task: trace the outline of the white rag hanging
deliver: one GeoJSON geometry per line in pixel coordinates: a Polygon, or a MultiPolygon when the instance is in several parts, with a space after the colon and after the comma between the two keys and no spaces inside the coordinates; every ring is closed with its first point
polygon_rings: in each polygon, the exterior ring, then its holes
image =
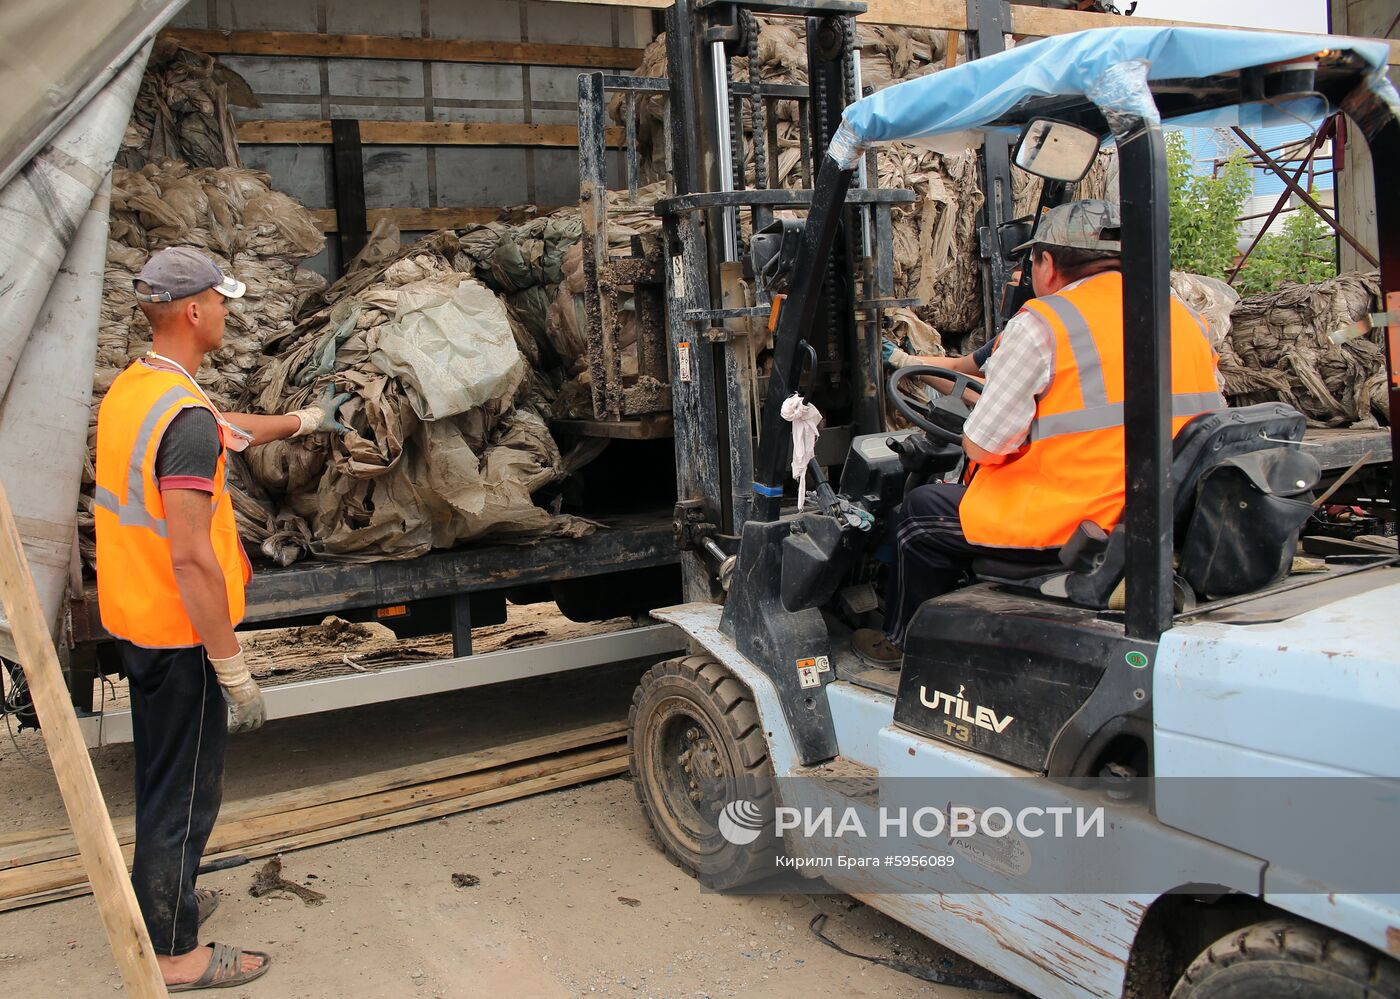
{"type": "Polygon", "coordinates": [[[805,403],[800,394],[794,393],[783,402],[780,412],[783,418],[792,424],[792,475],[798,485],[798,510],[805,506],[806,492],[806,468],[814,454],[816,441],[819,435],[818,426],[823,417],[814,405],[805,403]]]}

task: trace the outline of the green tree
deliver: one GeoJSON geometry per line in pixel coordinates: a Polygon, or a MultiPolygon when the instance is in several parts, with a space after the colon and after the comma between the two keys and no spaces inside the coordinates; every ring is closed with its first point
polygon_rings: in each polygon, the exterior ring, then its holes
{"type": "Polygon", "coordinates": [[[1235,281],[1235,287],[1244,295],[1273,291],[1283,282],[1317,283],[1335,276],[1335,238],[1330,229],[1317,214],[1305,206],[1301,206],[1286,218],[1279,232],[1268,234],[1261,239],[1235,281]]]}
{"type": "Polygon", "coordinates": [[[1236,150],[1212,177],[1194,175],[1187,138],[1180,130],[1166,132],[1169,186],[1170,254],[1173,268],[1224,279],[1237,254],[1238,218],[1252,188],[1252,172],[1242,153],[1236,150]]]}

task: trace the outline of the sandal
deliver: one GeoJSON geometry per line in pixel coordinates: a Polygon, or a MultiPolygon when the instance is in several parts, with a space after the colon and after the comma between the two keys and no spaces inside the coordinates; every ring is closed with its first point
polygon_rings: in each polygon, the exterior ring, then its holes
{"type": "Polygon", "coordinates": [[[243,949],[218,943],[211,943],[212,952],[209,964],[199,979],[190,983],[167,985],[166,990],[170,993],[239,986],[249,983],[265,974],[271,963],[270,955],[263,952],[243,949]],[[262,963],[254,971],[244,972],[241,968],[244,953],[261,959],[262,963]]]}
{"type": "Polygon", "coordinates": [[[194,892],[197,905],[197,922],[200,927],[210,918],[220,905],[221,899],[215,890],[195,888],[194,892]]]}

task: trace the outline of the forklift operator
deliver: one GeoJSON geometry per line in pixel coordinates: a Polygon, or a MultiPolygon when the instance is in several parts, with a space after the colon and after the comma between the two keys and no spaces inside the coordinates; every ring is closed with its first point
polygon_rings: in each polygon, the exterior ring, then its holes
{"type": "MultiPolygon", "coordinates": [[[[1118,207],[1102,200],[1083,200],[1056,207],[1044,215],[1032,239],[1015,250],[1032,249],[1032,284],[1035,296],[1005,327],[985,365],[986,385],[964,428],[963,446],[974,473],[966,483],[934,482],[908,492],[896,523],[897,561],[886,588],[884,630],[863,629],[854,635],[853,648],[870,665],[894,670],[900,666],[907,629],[920,605],[961,585],[975,557],[1048,563],[1085,519],[1110,532],[1120,519],[1125,505],[1123,408],[1123,295],[1118,207]]],[[[1217,378],[1217,359],[1205,322],[1174,297],[1171,304],[1173,435],[1194,415],[1224,406],[1217,378]]]]}

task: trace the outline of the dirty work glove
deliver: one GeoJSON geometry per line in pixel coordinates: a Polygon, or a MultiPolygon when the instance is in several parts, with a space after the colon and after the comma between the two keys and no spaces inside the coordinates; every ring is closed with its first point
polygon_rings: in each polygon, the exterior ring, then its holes
{"type": "Polygon", "coordinates": [[[265,722],[265,706],[261,691],[248,670],[241,648],[234,656],[221,659],[210,657],[210,662],[214,669],[229,711],[228,729],[231,734],[255,730],[265,722]]]}
{"type": "Polygon", "coordinates": [[[898,368],[914,363],[912,356],[900,347],[887,340],[882,340],[881,354],[882,360],[887,367],[898,368]]]}
{"type": "Polygon", "coordinates": [[[349,428],[338,420],[339,407],[352,398],[353,393],[342,393],[334,396],[328,388],[326,395],[316,404],[289,414],[298,417],[301,425],[292,437],[301,437],[317,432],[331,432],[345,434],[349,428]]]}

